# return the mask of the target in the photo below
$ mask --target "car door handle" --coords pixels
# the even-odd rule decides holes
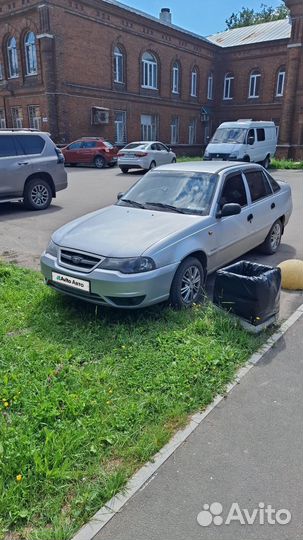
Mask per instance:
[[[247,217],[247,221],[251,222],[252,221],[254,216],[252,215],[254,214],[249,214]]]
[[[18,162],[18,165],[21,165],[19,166],[24,165],[28,165],[28,162]]]
[[[276,205],[274,204],[276,203],[272,203],[271,205],[271,209],[274,209]]]

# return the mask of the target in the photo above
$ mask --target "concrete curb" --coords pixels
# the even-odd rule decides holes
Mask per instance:
[[[80,529],[71,540],[92,540],[96,535],[122,508],[137,492],[146,487],[147,483],[152,480],[161,466],[175,451],[195,430],[208,415],[224,398],[228,394],[235,388],[240,381],[263,357],[288,330],[292,325],[296,323],[303,314],[303,303],[281,326],[278,331],[274,333],[260,349],[258,352],[254,353],[243,367],[239,369],[234,381],[228,385],[224,396],[218,395],[210,405],[201,413],[197,413],[192,415],[188,424],[183,430],[179,430],[167,444],[155,455],[153,460],[144,465],[129,481],[123,491],[115,496],[109,501],[93,516],[89,522]]]

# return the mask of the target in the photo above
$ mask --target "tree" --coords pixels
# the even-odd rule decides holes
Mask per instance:
[[[287,18],[289,15],[289,9],[282,3],[276,8],[271,7],[261,3],[260,11],[243,7],[238,13],[232,13],[229,19],[226,20],[227,29],[231,29],[236,28],[253,25],[261,23],[273,21]]]

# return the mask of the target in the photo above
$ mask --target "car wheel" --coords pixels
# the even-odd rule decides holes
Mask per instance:
[[[43,210],[49,207],[52,200],[52,191],[50,186],[48,182],[43,179],[39,178],[34,178],[27,183],[25,187],[23,200],[26,208],[32,210]]]
[[[261,163],[262,166],[266,169],[268,169],[270,164],[270,159],[268,155]]]
[[[203,295],[204,273],[203,267],[199,260],[194,257],[189,257],[183,261],[178,268],[175,275],[171,286],[170,297],[170,304],[176,309],[187,308],[191,307],[194,303],[201,301]]]
[[[120,167],[120,168],[123,174],[124,172],[124,174],[128,173],[129,169],[128,167]]]
[[[150,163],[149,170],[151,170],[156,167],[156,163],[157,162],[153,161]]]
[[[105,167],[106,161],[102,156],[96,156],[94,160],[94,164],[96,168],[101,169]]]
[[[176,163],[176,158],[173,158],[171,162],[172,163]]]
[[[258,248],[262,253],[270,255],[276,253],[281,241],[282,233],[283,229],[282,224],[280,220],[277,220],[272,226],[264,242]]]

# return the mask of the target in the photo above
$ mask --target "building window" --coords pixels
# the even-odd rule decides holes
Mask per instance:
[[[26,71],[26,75],[33,75],[37,74],[37,58],[36,41],[36,37],[34,33],[30,32],[26,34],[24,43],[25,49]]]
[[[11,78],[15,78],[19,76],[19,69],[18,60],[17,45],[15,37],[10,37],[7,43],[7,53],[8,59],[9,77]]]
[[[119,144],[123,144],[126,143],[127,138],[126,137],[126,112],[122,111],[116,111],[115,114],[115,143]]]
[[[233,99],[234,95],[234,77],[231,73],[227,73],[225,76],[224,81],[224,86],[223,99],[226,100]]]
[[[179,117],[172,117],[170,129],[171,131],[171,141],[170,139],[171,144],[178,144],[179,142]]]
[[[4,74],[3,65],[0,61],[0,80],[3,80],[4,78]]]
[[[277,79],[276,90],[276,96],[278,97],[282,97],[284,94],[285,78],[286,74],[285,69],[280,69],[278,73]]]
[[[207,88],[207,98],[208,100],[212,100],[213,98],[213,75],[211,72],[208,77]]]
[[[6,120],[5,113],[4,109],[0,109],[0,128],[6,128]]]
[[[142,141],[148,141],[157,140],[157,117],[154,115],[141,115],[141,135]]]
[[[20,107],[14,107],[12,108],[11,109],[12,122],[12,126],[13,128],[17,128],[19,129],[23,127],[23,115],[22,108]]]
[[[188,137],[188,141],[190,145],[195,144],[196,142],[196,128],[197,124],[196,119],[193,119],[189,124]]]
[[[148,88],[157,89],[157,74],[158,68],[156,59],[151,53],[145,52],[142,57],[142,87]]]
[[[125,82],[124,81],[124,60],[123,53],[120,48],[116,47],[115,46],[114,53],[114,82],[121,83]]]
[[[172,93],[179,94],[180,92],[180,68],[178,63],[176,61],[173,65],[172,72]]]
[[[194,68],[191,73],[191,96],[193,97],[197,97],[197,87],[198,77],[198,73],[196,68]]]
[[[31,105],[28,107],[29,127],[32,129],[36,129],[41,130],[41,119],[40,106]]]
[[[260,93],[260,88],[261,76],[260,72],[256,71],[253,71],[250,76],[249,89],[249,98],[258,98]]]

